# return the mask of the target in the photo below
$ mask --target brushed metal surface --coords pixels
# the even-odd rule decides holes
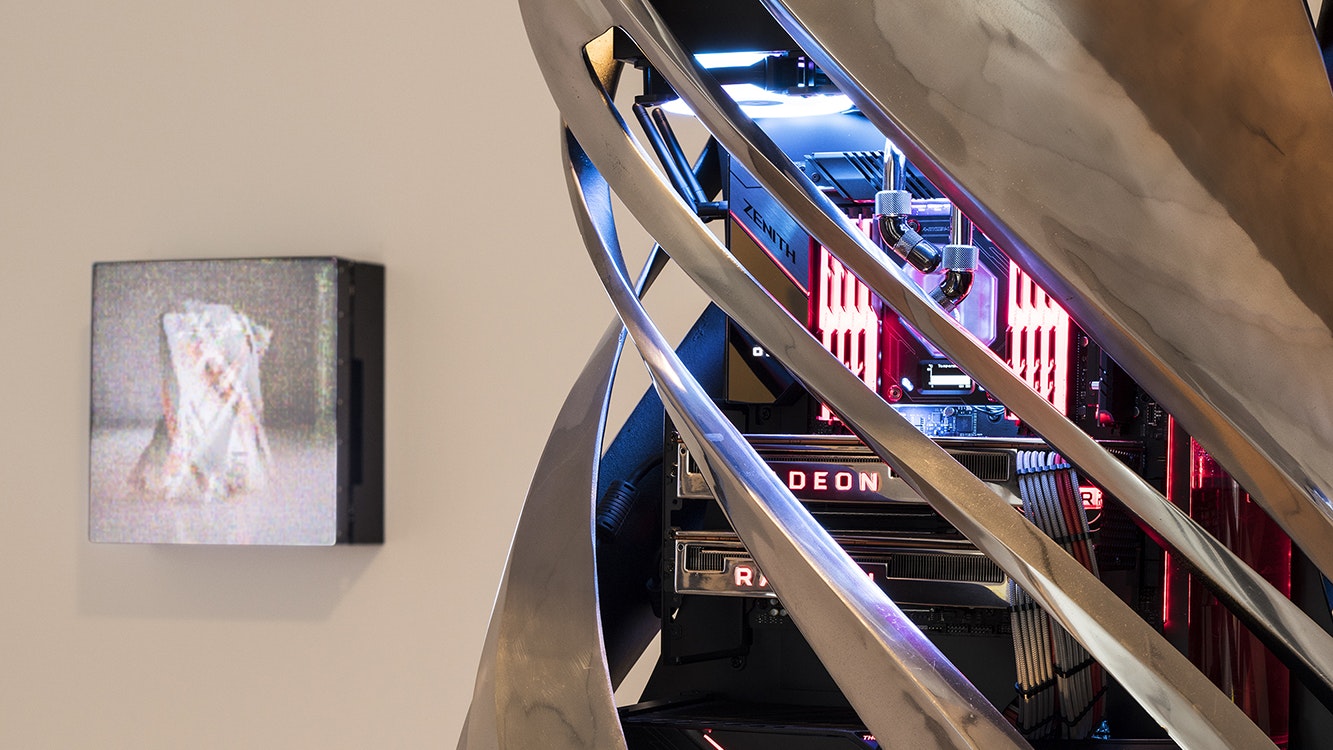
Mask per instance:
[[[593,554],[593,493],[612,378],[624,339],[619,321],[607,330],[569,394],[543,451],[515,533],[477,677],[458,750],[489,750],[501,747],[625,747],[604,653],[597,602],[596,563]]]
[[[612,672],[606,660],[598,603],[593,525],[598,466],[612,382],[624,341],[624,328],[617,320],[608,327],[570,391],[549,436],[524,503],[495,604],[474,687],[473,699],[460,738],[458,750],[489,750],[514,747],[587,748],[623,748],[625,744],[614,700]],[[654,282],[668,258],[654,247],[634,288],[641,294]],[[629,665],[616,665],[616,673],[624,674]]]
[[[491,750],[497,748],[544,747],[576,749],[625,747],[603,649],[596,590],[593,526],[595,478],[611,381],[623,342],[623,330],[618,322],[608,328],[565,401],[541,457],[516,530],[492,618],[459,750]]]
[[[620,21],[648,57],[727,150],[772,193],[776,200],[892,308],[1090,477],[1100,484],[1152,529],[1159,541],[1190,561],[1208,584],[1327,702],[1333,692],[1333,639],[1266,581],[1120,461],[1114,458],[1011,372],[1009,367],[934,304],[844,216],[676,43],[645,2],[626,0]],[[1317,554],[1333,556],[1333,545],[1318,546]],[[1328,538],[1306,528],[1314,544]]]
[[[1313,245],[1289,242],[1271,253],[1253,241],[1233,254],[1217,249],[1282,223],[1237,206],[1236,183],[1257,159],[1251,143],[1232,142],[1238,166],[1209,171],[1204,158],[1222,138],[1189,143],[1186,120],[1164,113],[1169,97],[1134,93],[1161,74],[1162,56],[1135,39],[1143,65],[1109,50],[1126,24],[1087,3],[994,3],[985,8],[862,0],[836,4],[764,1],[844,86],[863,68],[938,72],[944,82],[928,86],[912,78],[875,82],[847,91],[986,230],[1059,295],[1086,295],[1068,301],[1077,318],[1100,314],[1094,332],[1186,425],[1280,521],[1327,572],[1332,556],[1316,544],[1327,540],[1330,413],[1326,382],[1314,410],[1295,416],[1290,398],[1311,385],[1308,370],[1290,377],[1245,358],[1256,353],[1271,360],[1289,345],[1306,347],[1292,365],[1330,371],[1328,282],[1315,276]],[[584,45],[613,25],[624,27],[726,147],[808,230],[929,338],[1194,562],[1251,619],[1269,623],[1268,635],[1294,653],[1306,647],[1319,653],[1306,667],[1327,683],[1329,648],[1304,628],[1308,620],[1138,478],[1066,422],[900,276],[698,69],[641,0],[521,1],[530,38],[562,114],[630,210],[675,256],[709,294],[843,416],[874,449],[1086,644],[1183,746],[1191,747],[1260,747],[1272,745],[1237,709],[1120,603],[1106,601],[1103,588],[1061,552],[988,506],[1003,503],[897,416],[844,369],[764,294],[677,198],[625,132],[601,91],[607,67],[584,55]],[[603,280],[635,333],[674,417],[702,420],[691,439],[719,486],[743,509],[782,494],[744,471],[753,455],[709,441],[731,425],[711,423],[711,402],[691,390],[687,375],[617,287],[625,275],[603,267]],[[987,37],[986,61],[939,67],[946,45],[936,45],[929,71],[921,57],[922,27],[913,41],[900,38],[903,7],[938,40],[941,28],[968,42]],[[1046,160],[1043,169],[1015,170],[991,141],[948,139],[973,127],[996,142],[1024,144]],[[1237,352],[1217,352],[1219,325],[1162,354],[1188,326],[1237,321]],[[1181,38],[1194,34],[1183,1],[1151,11]],[[948,126],[923,137],[903,126],[904,110]],[[1280,149],[1304,139],[1262,128],[1249,134]],[[957,92],[969,106],[998,106],[1002,128],[949,99]],[[791,537],[776,533],[760,539],[792,564]],[[1315,227],[1317,199],[1281,214]],[[1027,75],[996,84],[986,75],[1015,62]],[[1292,42],[1281,13],[1261,38]],[[1215,41],[1238,16],[1229,12],[1200,36]],[[1061,104],[1072,106],[1074,125],[1098,127],[1060,131]],[[1301,181],[1328,184],[1326,168],[1305,166]],[[952,180],[955,161],[973,169],[981,180]],[[1213,76],[1201,101],[1216,105],[1222,87]],[[1271,393],[1249,397],[1270,376],[1285,377]],[[1139,200],[1094,208],[1118,191]],[[1259,184],[1282,187],[1281,170],[1269,170]],[[1272,435],[1302,417],[1310,429]],[[874,688],[868,683],[847,691],[854,703]],[[1012,126],[1027,117],[1046,126],[1024,130]],[[984,194],[1005,207],[993,213],[978,198]],[[1236,105],[1261,122],[1267,109]],[[1218,300],[1217,287],[1238,293],[1234,300]],[[587,213],[580,216],[596,262]],[[1173,319],[1176,300],[1191,310]],[[816,575],[811,591],[828,583]]]
[[[1326,575],[1333,573],[1333,370],[1333,272],[1329,270],[1326,213],[1333,198],[1333,100],[1307,15],[1298,3],[1125,2],[1004,0],[997,2],[763,0],[782,24],[938,187],[1063,303],[1080,323],[1236,477]]]
[[[573,128],[584,128],[599,150],[588,154],[631,212],[708,294],[813,391],[837,410],[845,422],[939,511],[1059,618],[1179,742],[1190,747],[1264,747],[1272,744],[1243,714],[1184,658],[1051,540],[1007,509],[1007,505],[865,387],[789,315],[779,309],[673,192],[628,134],[609,101],[582,65],[544,61],[549,84]],[[866,695],[843,686],[855,706]],[[573,89],[574,107],[561,89]],[[541,54],[541,42],[534,38],[534,46]],[[837,664],[826,664],[836,676]],[[617,18],[624,25],[634,19]]]
[[[597,271],[649,370],[664,405],[705,474],[730,522],[778,591],[794,621],[880,743],[892,747],[973,748],[1029,748],[1028,743],[861,570],[775,476],[670,349],[632,293],[619,252],[606,184],[571,135],[566,141],[570,188],[575,214]]]

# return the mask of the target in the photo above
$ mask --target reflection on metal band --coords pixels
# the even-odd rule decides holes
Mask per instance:
[[[1001,608],[1008,606],[1005,596],[1006,576],[994,563],[969,545],[955,545],[955,549],[941,549],[938,541],[845,535],[834,533],[832,537],[852,558],[868,578],[900,605]],[[768,579],[735,535],[700,532],[677,532],[675,536],[674,588],[676,593],[777,598]]]
[[[774,665],[746,665],[764,638],[796,637],[856,716],[828,720],[829,735],[875,747],[1025,747],[1027,738],[1088,736],[1102,720],[1106,669],[1181,748],[1271,747],[1286,725],[1257,726],[1250,683],[1180,653],[1180,613],[1209,589],[1277,654],[1314,696],[1333,706],[1333,640],[1291,600],[1291,565],[1276,574],[1246,540],[1283,538],[1271,528],[1234,529],[1261,506],[1322,571],[1333,572],[1333,380],[1333,308],[1317,248],[1326,244],[1319,209],[1333,200],[1325,156],[1333,151],[1333,104],[1298,8],[1245,6],[1201,13],[1194,2],[1131,0],[1131,14],[1089,0],[992,3],[780,0],[719,4],[641,0],[519,0],[533,49],[563,119],[570,200],[595,270],[651,374],[667,423],[650,435],[656,457],[624,471],[600,500],[587,495],[597,471],[598,406],[567,405],[535,481],[495,612],[464,747],[639,747],[647,735],[619,734],[597,628],[611,627],[588,561],[620,561],[624,537],[590,535],[592,502],[655,540],[650,573],[629,571],[613,595],[660,616],[664,642],[654,699],[681,700],[684,675],[710,674],[722,693]],[[726,316],[725,367],[737,367],[734,396],[708,392],[666,345],[630,288],[613,219],[611,192]],[[810,123],[753,121],[763,105],[729,95],[754,77],[785,96],[845,94],[881,143],[829,146],[794,134]],[[1011,671],[988,693],[986,667],[947,661],[926,618],[955,612],[1004,624]],[[685,747],[724,747],[773,713],[711,704],[694,712],[664,708]],[[661,105],[677,97],[713,136],[696,164],[685,159]],[[645,71],[635,110],[656,160],[640,147],[613,103],[623,64]],[[736,51],[717,41],[739,34],[765,53],[699,63],[691,51]],[[1180,445],[1223,466],[1204,493]],[[604,403],[605,382],[586,375],[578,396]],[[1142,410],[1145,432],[1111,445]],[[625,725],[648,733],[646,713],[631,710]],[[777,705],[783,687],[755,687]],[[691,650],[681,639],[702,629],[707,635]],[[1005,690],[1018,709],[1002,717]]]

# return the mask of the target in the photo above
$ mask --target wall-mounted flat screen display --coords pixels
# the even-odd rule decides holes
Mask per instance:
[[[94,267],[89,522],[90,538],[97,542],[322,545],[382,538],[382,493],[379,488],[381,458],[383,269],[332,258],[278,258],[99,263]]]

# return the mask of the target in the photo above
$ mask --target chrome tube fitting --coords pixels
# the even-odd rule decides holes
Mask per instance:
[[[907,221],[911,214],[911,194],[905,190],[885,190],[877,193],[875,200],[875,218],[879,230],[881,246],[894,252],[923,273],[931,273],[940,265],[941,251],[912,228]]]

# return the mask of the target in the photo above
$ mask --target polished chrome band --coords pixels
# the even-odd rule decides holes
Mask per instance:
[[[1245,156],[1207,175],[1172,128],[1143,128],[1164,122],[1160,102],[1125,95],[1119,86],[1142,85],[1134,60],[1083,34],[1131,23],[1093,2],[1000,2],[1003,7],[966,8],[924,0],[763,1],[860,106],[986,231],[1071,305],[1075,312],[1273,514],[1325,572],[1333,572],[1328,496],[1333,476],[1333,395],[1325,374],[1333,370],[1328,286],[1303,269],[1315,222],[1291,212],[1329,205],[1333,184],[1320,169],[1288,128],[1267,135],[1282,156],[1265,166],[1253,128],[1231,151]],[[607,28],[622,27],[722,144],[798,222],[919,331],[1140,518],[1316,686],[1333,684],[1333,647],[1328,636],[1235,556],[1051,407],[926,298],[810,183],[694,62],[645,0],[520,0],[532,45],[568,127],[572,195],[589,250],[622,317],[742,538],[783,592],[783,600],[871,729],[901,739],[902,706],[927,701],[930,728],[912,743],[943,747],[1023,746],[946,666],[916,678],[902,670],[926,653],[908,630],[870,617],[882,594],[870,591],[768,473],[692,382],[627,291],[604,204],[603,176],[639,220],[708,294],[844,419],[863,439],[1086,646],[1184,747],[1272,747],[1271,742],[1177,653],[1072,559],[872,394],[757,285],[694,216],[625,131],[603,89],[614,77]],[[589,527],[572,550],[575,566],[556,571],[575,596],[568,627],[543,634],[518,621],[549,606],[538,592],[506,575],[464,740],[465,747],[622,747],[598,637],[578,628],[597,629]],[[994,85],[1032,107],[1005,107],[1006,116],[1071,112],[1098,134],[1117,122],[1153,148],[1088,150],[1088,143],[1037,121],[1024,128],[983,118],[976,102],[994,98],[973,74],[925,85],[907,58],[935,66],[941,30],[964,42],[1006,28],[1023,54],[998,49],[1000,62],[1024,73]],[[581,502],[573,523],[586,523],[596,454],[585,455],[602,418],[595,405],[579,410],[572,393],[554,437],[572,426],[577,448],[569,467],[543,461],[518,534],[534,534],[555,486]],[[1254,211],[1227,212],[1241,202],[1225,170],[1256,168],[1270,205],[1293,174],[1306,192],[1294,207],[1274,205],[1270,244],[1257,247]],[[1287,106],[1297,100],[1326,125],[1310,138],[1323,155],[1333,152],[1326,81],[1315,95],[1303,83],[1277,95],[1277,111],[1293,123],[1312,117]],[[1202,341],[1179,341],[1197,318],[1216,317],[1215,300],[1200,292],[1210,283],[1231,289],[1226,325],[1244,334],[1217,347],[1207,343],[1229,329],[1205,319]],[[1286,66],[1299,56],[1280,30],[1293,25],[1288,8],[1255,21],[1279,46],[1254,52]],[[1176,316],[1180,294],[1151,296],[1164,269],[1170,282],[1185,283],[1199,315]],[[1187,3],[1145,3],[1140,10],[1180,28],[1200,28],[1175,18]],[[1256,375],[1255,363],[1274,359],[1299,346],[1303,367]],[[830,649],[825,631],[864,636],[854,661]],[[1208,15],[1199,37],[1215,44],[1239,13]],[[604,404],[605,382],[587,374],[574,393]],[[1039,200],[1012,188],[1019,177],[1047,190]],[[1122,190],[1137,175],[1153,175],[1153,189]],[[1287,405],[1303,400],[1314,408],[1296,423]],[[1088,63],[1068,70],[1044,64],[1043,56]],[[580,696],[552,700],[552,679]],[[1137,19],[1129,47],[1146,60]],[[510,572],[532,565],[515,547]],[[964,55],[945,69],[963,70],[977,61]],[[1245,383],[1273,384],[1260,398]],[[907,52],[918,39],[934,39],[928,49]],[[991,49],[986,38],[958,49]],[[1165,248],[1185,254],[1160,263]],[[1249,253],[1241,263],[1223,250]]]

